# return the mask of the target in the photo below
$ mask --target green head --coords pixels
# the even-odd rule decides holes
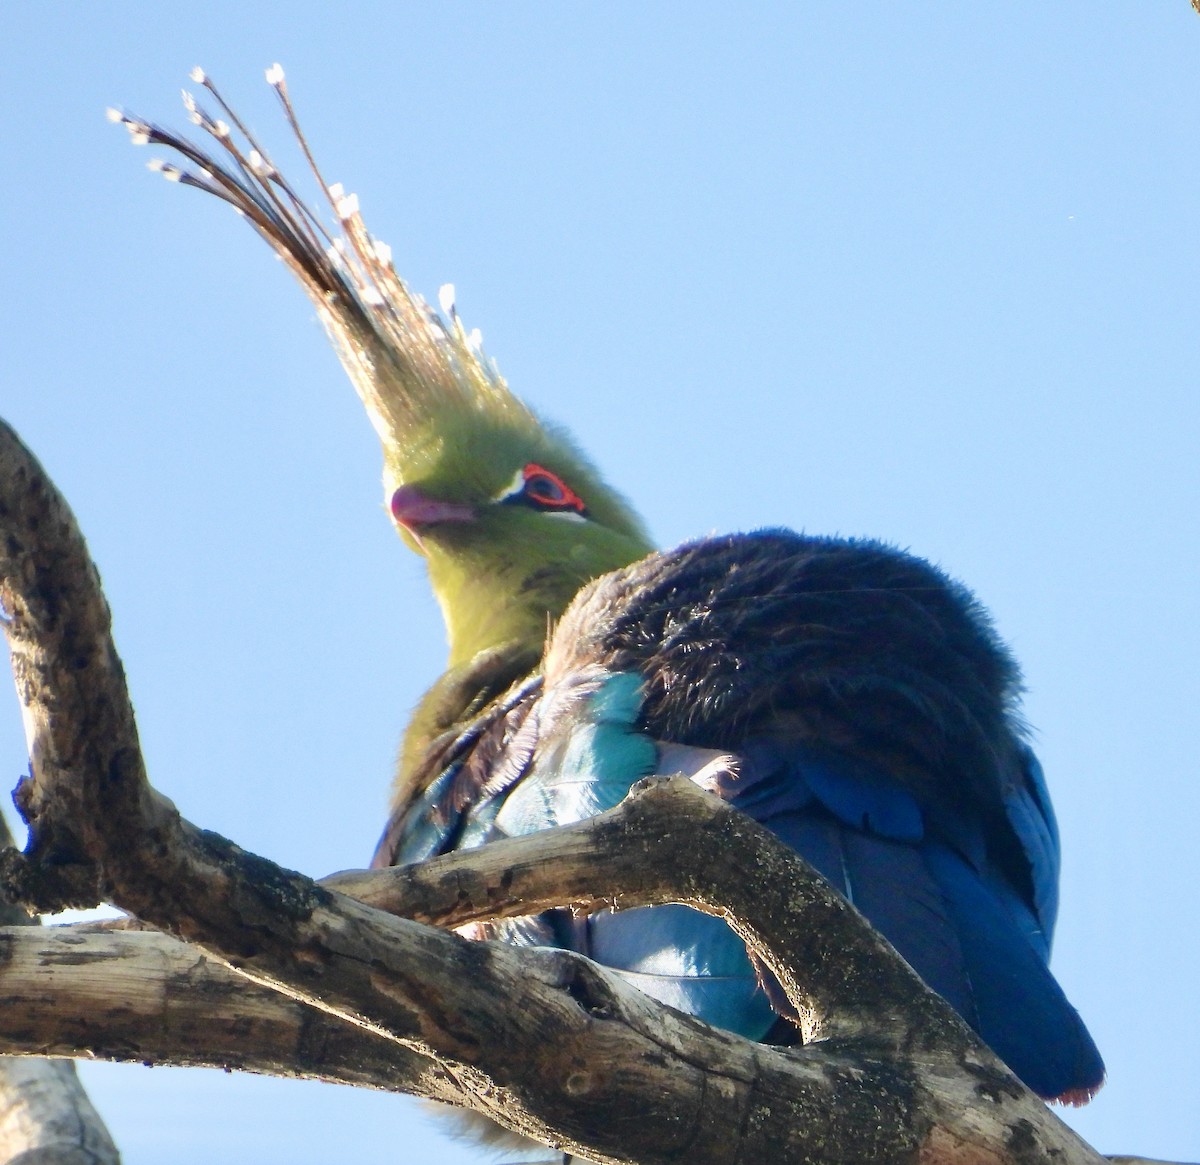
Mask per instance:
[[[503,649],[513,659],[539,656],[549,626],[586,581],[641,557],[653,548],[636,515],[603,481],[568,438],[541,424],[481,354],[478,333],[467,334],[454,310],[452,289],[443,289],[440,314],[409,291],[392,266],[390,249],[369,234],[354,196],[325,183],[299,130],[280,67],[267,72],[340,225],[340,237],[332,238],[254,141],[239,148],[228,124],[185,95],[190,118],[215,144],[212,156],[169,131],[115,111],[136,144],[156,143],[174,149],[188,165],[154,164],[166,177],[231,202],[276,252],[307,292],[368,412],[383,446],[385,485],[390,512],[406,544],[426,558],[431,582],[448,624],[451,672],[459,672],[481,652]],[[201,69],[191,77],[235,126],[242,126]]]
[[[514,399],[513,407],[497,410],[487,398],[472,407],[444,412],[401,444],[385,445],[385,487],[391,516],[406,544],[426,558],[430,580],[443,612],[449,640],[451,668],[465,664],[480,651],[516,642],[540,650],[551,621],[558,617],[585,582],[645,555],[653,546],[634,512],[604,481],[566,436],[543,425]]]
[[[183,163],[152,162],[165,177],[230,202],[273,249],[306,291],[367,411],[383,446],[385,490],[390,513],[404,541],[427,560],[430,580],[445,617],[450,648],[449,667],[419,703],[406,731],[397,780],[396,798],[402,805],[436,769],[425,762],[433,743],[539,664],[549,627],[587,581],[647,554],[653,546],[632,509],[608,487],[568,438],[542,424],[509,390],[493,364],[483,357],[478,333],[466,333],[454,309],[452,288],[443,289],[440,314],[409,291],[392,266],[390,249],[370,235],[354,197],[326,184],[300,131],[280,67],[275,66],[266,74],[340,225],[338,238],[329,234],[254,140],[239,145],[229,123],[246,131],[201,69],[191,75],[217,109],[216,117],[185,93],[190,118],[209,138],[211,152],[142,119],[111,110],[136,145],[157,144],[173,150]]]
[[[450,648],[449,669],[460,669],[483,651],[517,645],[539,657],[550,626],[585,582],[643,556],[654,548],[636,513],[603,479],[565,433],[544,424],[508,388],[493,362],[483,357],[479,332],[467,333],[455,311],[452,286],[440,290],[441,315],[408,291],[390,267],[390,256],[376,245],[367,253],[366,284],[354,287],[354,295],[319,301],[320,315],[377,431],[383,450],[386,505],[404,541],[427,560],[430,580],[444,616]],[[347,231],[368,238],[354,207]]]

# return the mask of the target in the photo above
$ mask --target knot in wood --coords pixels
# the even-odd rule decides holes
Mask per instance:
[[[567,1095],[573,1097],[578,1097],[589,1093],[593,1087],[593,1078],[591,1073],[580,1071],[569,1074],[564,1084],[564,1090]]]

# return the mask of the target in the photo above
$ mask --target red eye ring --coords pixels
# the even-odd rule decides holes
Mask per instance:
[[[551,512],[574,512],[582,515],[587,511],[583,501],[557,474],[536,463],[527,463],[522,470],[523,483],[521,496],[531,504],[540,509]]]

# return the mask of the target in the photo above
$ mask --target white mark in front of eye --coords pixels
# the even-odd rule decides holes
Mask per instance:
[[[522,468],[517,470],[513,478],[509,484],[495,495],[492,500],[495,502],[502,502],[512,497],[520,495],[524,490],[524,469]]]

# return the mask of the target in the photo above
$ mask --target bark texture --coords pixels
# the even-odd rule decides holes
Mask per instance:
[[[517,1132],[597,1162],[687,1163],[856,1161],[1085,1164],[1102,1160],[1017,1081],[870,927],[798,857],[761,828],[681,778],[641,786],[620,808],[578,825],[398,870],[344,873],[320,883],[266,861],[190,824],[148,784],[99,579],[67,506],[11,431],[0,427],[0,590],[33,764],[16,797],[31,829],[24,856],[9,850],[0,873],[9,892],[37,910],[110,901],[163,934],[90,928],[36,936],[6,931],[0,961],[6,995],[29,1002],[18,1023],[0,1019],[0,1048],[229,1066],[406,1091],[474,1110]],[[522,950],[466,939],[446,928],[563,905],[633,904],[680,901],[724,917],[776,974],[803,1020],[806,1046],[784,1050],[748,1042],[665,1008],[596,965],[564,951]],[[86,1029],[70,1016],[104,1015]]]
[[[118,1165],[120,1155],[102,1120],[80,1083],[72,1063],[62,1060],[29,1059],[0,1061],[0,1161],[6,1165]],[[0,897],[0,946],[0,965],[4,963],[9,941],[28,940],[27,947],[41,950],[45,944],[45,935],[28,912]],[[6,1011],[20,1022],[28,1023],[31,1001],[20,992],[5,999]],[[0,850],[14,843],[5,818],[0,814]],[[57,1050],[44,1045],[41,1050],[49,1054]],[[55,1001],[68,1008],[70,1003]]]

